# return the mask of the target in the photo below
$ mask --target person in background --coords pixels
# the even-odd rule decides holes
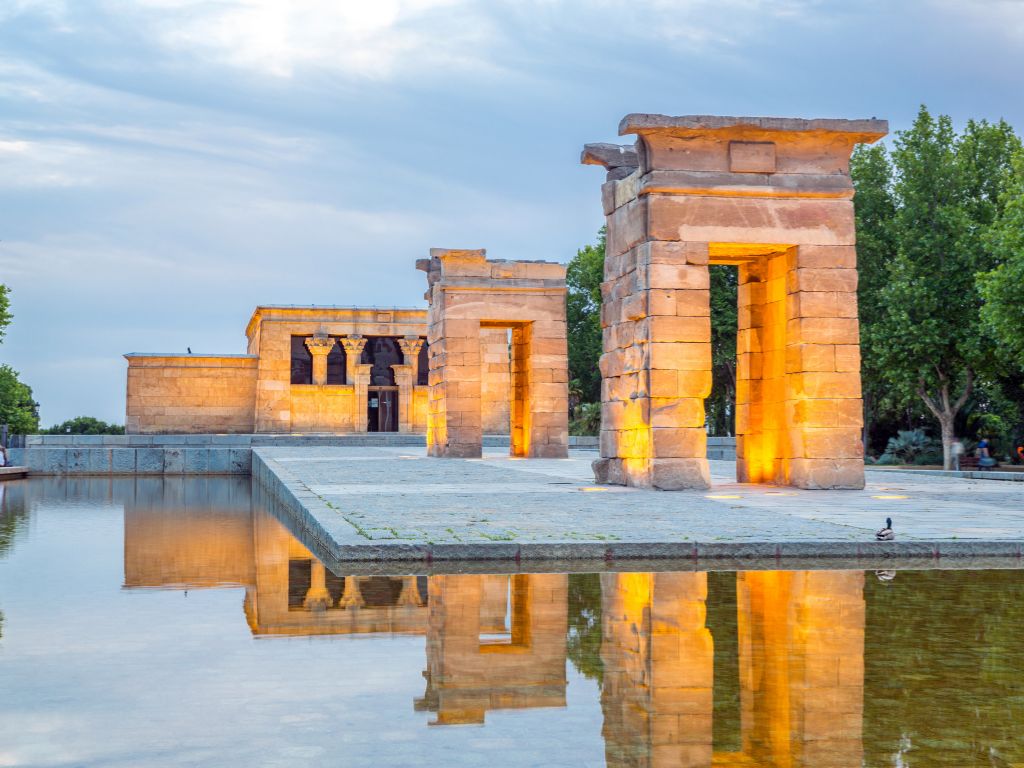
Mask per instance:
[[[6,467],[8,464],[8,459],[6,449],[1,443],[0,446],[0,467]]]
[[[961,464],[961,457],[963,454],[965,449],[963,444],[959,438],[954,437],[951,447],[951,453],[953,461],[953,469],[960,472]]]
[[[1022,444],[1017,446],[1016,451],[1018,459],[1021,463],[1024,463],[1024,444]]]
[[[998,462],[991,456],[990,445],[987,436],[983,436],[978,444],[977,453],[979,460],[979,467],[986,468],[991,468],[997,466]]]

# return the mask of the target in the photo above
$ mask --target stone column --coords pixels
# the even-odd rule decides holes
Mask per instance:
[[[482,431],[480,401],[480,377],[479,320],[442,318],[435,321],[432,315],[430,348],[431,384],[428,418],[428,454],[435,457],[478,458],[482,457]]]
[[[327,609],[331,602],[329,593],[326,586],[326,568],[319,560],[313,559],[311,563],[311,583],[304,600],[304,606],[307,610],[319,612]]]
[[[343,586],[343,594],[339,599],[337,605],[340,608],[359,608],[363,607],[364,603],[357,580],[358,577],[350,576],[345,576]]]
[[[402,587],[401,592],[397,600],[396,605],[418,607],[422,605],[422,599],[420,595],[416,576],[407,576],[402,578]]]
[[[414,366],[395,364],[391,366],[394,373],[396,384],[398,388],[398,432],[403,433],[412,432],[412,420],[413,408]]]
[[[404,356],[404,365],[393,365],[396,384],[399,388],[398,416],[399,420],[399,432],[406,433],[413,431],[414,406],[414,390],[417,384],[419,364],[419,353],[424,343],[424,339],[414,336],[407,336],[397,341]]]
[[[352,427],[354,432],[367,432],[367,405],[366,400],[370,366],[360,364],[361,355],[366,343],[366,339],[360,335],[350,335],[340,340],[346,354],[346,383],[353,386],[352,411]]]
[[[313,358],[312,371],[312,385],[326,385],[327,373],[327,359],[336,342],[333,338],[318,334],[305,340],[305,345],[311,353]]]
[[[634,208],[646,209],[646,200],[637,199],[609,215],[609,238],[602,289],[605,299],[602,309],[603,353],[600,363],[603,378],[601,452],[603,458],[594,464],[598,482],[655,487],[667,490],[709,487],[710,479],[707,462],[704,400],[711,390],[710,291],[708,243],[655,241],[632,245],[622,236],[626,218],[639,214]]]
[[[863,488],[865,484],[862,437],[863,413],[861,387],[856,257],[855,246],[803,246],[789,249],[779,267],[780,274],[785,268],[785,347],[784,351],[785,389],[778,397],[784,402],[787,421],[790,459],[788,473],[775,479],[803,488]]]
[[[407,336],[397,341],[403,354],[405,366],[410,366],[413,386],[415,386],[418,379],[419,365],[419,354],[425,341],[421,338],[413,336]]]

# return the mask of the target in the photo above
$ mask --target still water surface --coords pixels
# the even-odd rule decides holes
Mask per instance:
[[[607,766],[637,768],[932,766],[1024,766],[1024,576],[1021,571],[798,571],[346,577],[326,570],[251,491],[248,478],[18,480],[0,486],[0,766],[294,766]]]

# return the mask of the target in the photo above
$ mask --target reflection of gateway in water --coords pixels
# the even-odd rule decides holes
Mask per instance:
[[[739,736],[726,751],[714,749],[715,642],[707,623],[708,576],[704,573],[611,573],[600,576],[603,735],[608,766],[656,768],[662,766],[861,766],[862,755],[864,613],[863,572],[748,572],[736,574],[736,663],[717,683],[721,690],[738,691]],[[270,514],[248,512],[248,482],[239,485],[238,509],[226,498],[225,509],[193,508],[185,498],[179,511],[125,502],[125,587],[246,587],[245,614],[254,635],[346,634],[380,632],[426,635],[426,688],[415,709],[437,713],[431,724],[483,723],[487,710],[565,706],[569,577],[564,574],[336,577]]]

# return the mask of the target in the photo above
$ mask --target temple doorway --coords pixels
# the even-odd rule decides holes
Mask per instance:
[[[370,386],[367,393],[367,431],[372,432],[398,432],[398,415],[399,395],[398,386]]]

